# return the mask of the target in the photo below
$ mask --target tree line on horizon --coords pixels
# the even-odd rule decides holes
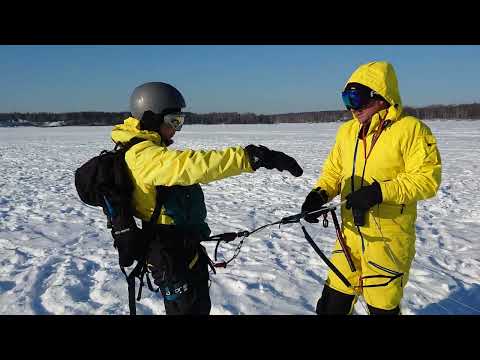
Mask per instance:
[[[352,118],[350,112],[346,110],[336,110],[332,111],[323,111],[277,114],[269,115],[250,113],[226,112],[217,112],[201,114],[186,112],[186,124],[264,124],[287,123],[311,123],[345,121]],[[58,122],[65,126],[94,125],[114,125],[122,123],[124,119],[130,116],[130,112],[103,112],[85,111],[83,112],[51,113],[47,112],[29,113],[0,113],[0,123],[10,124],[25,122],[29,125],[36,125],[40,126],[44,123]],[[404,107],[405,113],[415,116],[423,120],[436,119],[458,119],[473,120],[480,119],[480,102],[471,104],[449,105],[433,105],[425,107]]]

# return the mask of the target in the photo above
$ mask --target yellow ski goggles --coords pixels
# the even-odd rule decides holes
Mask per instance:
[[[175,129],[176,131],[180,131],[184,123],[185,118],[185,114],[181,113],[171,113],[173,114],[168,114],[163,116],[164,123]]]

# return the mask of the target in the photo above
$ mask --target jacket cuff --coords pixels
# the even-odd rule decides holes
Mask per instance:
[[[386,182],[379,182],[381,193],[382,198],[382,202],[391,202],[395,203],[395,193],[396,195],[395,187],[394,183],[390,181]]]
[[[320,187],[316,187],[312,189],[311,192],[318,192],[321,197],[322,197],[326,204],[329,201],[330,197],[326,190],[325,190]]]
[[[254,170],[251,164],[249,152],[243,148],[242,148],[244,153],[243,162],[243,170],[246,172],[255,172],[255,168]]]

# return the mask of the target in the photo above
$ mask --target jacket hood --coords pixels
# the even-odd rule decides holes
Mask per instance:
[[[137,118],[130,117],[125,119],[123,124],[116,125],[113,129],[111,135],[112,140],[116,143],[125,143],[129,141],[134,137],[146,139],[151,141],[155,143],[162,144],[161,136],[157,133],[152,131],[142,130],[141,131],[140,122]]]
[[[375,61],[359,66],[352,74],[345,85],[352,82],[359,83],[368,87],[379,94],[390,103],[390,107],[387,110],[387,119],[392,120],[396,120],[400,115],[403,109],[402,103],[399,91],[397,77],[394,68],[390,63],[383,61]]]

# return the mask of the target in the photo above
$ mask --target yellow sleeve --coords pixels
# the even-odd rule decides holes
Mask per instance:
[[[168,150],[167,148],[159,146],[149,146],[132,154],[127,154],[127,161],[134,172],[138,180],[148,184],[156,186],[160,185],[171,186],[176,185],[187,186],[200,183],[205,184],[214,181],[233,176],[238,175],[244,172],[253,172],[246,153],[241,146],[231,147],[221,150],[198,151],[188,150]]]
[[[405,172],[401,173],[394,179],[390,181],[380,183],[384,203],[389,202],[397,204],[406,204],[420,200],[431,198],[436,194],[440,186],[441,180],[441,160],[436,139],[427,126],[421,123],[415,130],[413,134],[407,142],[404,151]]]
[[[340,147],[339,138],[340,140],[340,129],[337,133],[335,143],[323,165],[322,173],[315,183],[314,188],[319,187],[327,192],[330,201],[332,199],[340,193],[342,174],[342,169]]]

